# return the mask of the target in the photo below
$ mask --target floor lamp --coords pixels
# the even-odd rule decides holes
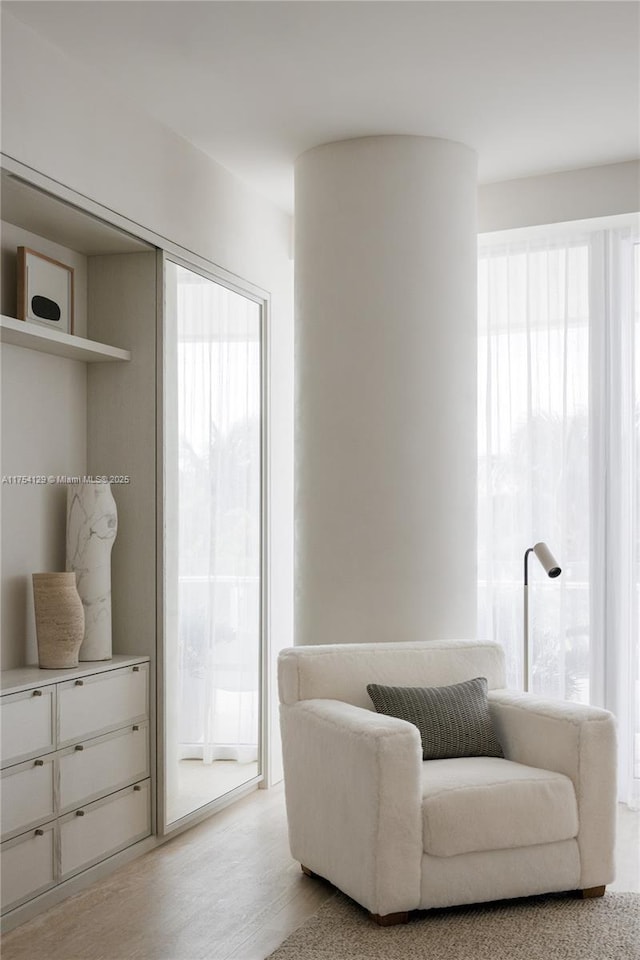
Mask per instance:
[[[545,571],[550,578],[557,578],[561,573],[561,569],[545,542],[540,542],[527,549],[524,554],[524,638],[523,661],[523,689],[528,692],[529,686],[529,631],[528,586],[528,556],[533,552],[537,557]]]

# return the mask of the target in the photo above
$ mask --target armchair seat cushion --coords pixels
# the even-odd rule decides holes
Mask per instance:
[[[578,815],[574,786],[566,775],[496,757],[466,757],[427,761],[422,764],[422,794],[423,852],[434,856],[449,857],[475,852],[532,846],[576,838],[578,831]]]

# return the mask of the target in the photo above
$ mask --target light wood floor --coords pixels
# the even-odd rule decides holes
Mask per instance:
[[[214,817],[119,870],[110,877],[4,936],[2,944],[2,960],[235,960],[262,960],[334,892],[329,884],[307,878],[289,855],[282,786],[269,791],[257,791]],[[611,889],[640,891],[640,814],[620,808],[618,837],[618,877]]]

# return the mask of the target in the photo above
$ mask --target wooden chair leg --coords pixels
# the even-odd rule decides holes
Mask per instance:
[[[310,878],[321,879],[318,874],[315,873],[303,864],[301,864],[301,869],[304,874]]]
[[[599,886],[590,888],[582,889],[580,893],[583,899],[596,898],[603,897],[606,889],[606,885]]]
[[[407,923],[409,919],[409,911],[399,912],[384,915],[379,915],[370,913],[370,918],[377,924],[381,926],[390,926]]]

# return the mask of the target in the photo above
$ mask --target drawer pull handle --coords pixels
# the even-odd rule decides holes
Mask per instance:
[[[78,686],[82,686],[84,685],[84,681],[79,679],[75,681],[75,685]]]
[[[137,725],[133,725],[132,730],[134,731],[138,731],[139,729],[139,725],[135,724]]]
[[[34,765],[37,766],[42,766],[44,765],[44,761],[41,759],[36,759]]]
[[[77,810],[76,812],[76,816],[81,817],[83,817],[85,814],[83,810]]]
[[[134,791],[139,791],[142,789],[140,785],[135,785],[133,788]]]
[[[37,689],[35,690],[34,690],[32,695],[35,697],[39,697],[42,696],[42,691]]]
[[[77,751],[83,751],[84,748],[82,744],[77,744],[74,749]]]
[[[44,835],[44,831],[41,829],[36,829],[35,831],[35,835],[38,836],[42,836]]]
[[[139,672],[139,666],[133,666],[133,672]]]

